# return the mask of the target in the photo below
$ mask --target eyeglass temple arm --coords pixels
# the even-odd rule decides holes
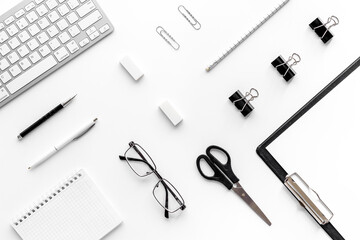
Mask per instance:
[[[169,211],[167,210],[168,208],[168,191],[165,183],[162,182],[163,185],[165,189],[165,194],[166,192],[165,197],[165,210],[164,214],[165,218],[169,218]]]
[[[134,161],[141,162],[147,164],[152,171],[156,170],[146,161],[142,159],[132,158],[127,158],[128,161]],[[123,156],[119,155],[120,160],[125,160],[126,162],[126,158]]]
[[[161,181],[161,182],[163,185],[166,191],[166,201],[165,203],[167,208],[168,206],[167,204],[168,200],[167,202],[168,196],[168,191],[170,192],[175,199],[179,204],[180,206],[181,204],[181,210],[184,210],[186,207],[184,203],[182,203],[182,202],[172,190],[173,189],[169,188],[165,182]],[[163,179],[162,177],[161,179]]]

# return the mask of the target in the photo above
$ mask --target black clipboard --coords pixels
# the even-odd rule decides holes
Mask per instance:
[[[274,141],[291,126],[298,120],[314,106],[330,92],[351,74],[355,70],[360,66],[360,57],[356,60],[324,88],[308,102],[283,124],[261,144],[257,148],[257,153],[260,157],[265,163],[273,172],[283,184],[284,184],[288,174],[284,168],[280,164],[272,155],[267,148]],[[345,240],[341,235],[330,222],[325,224],[321,224],[317,222],[330,237],[334,240]],[[312,213],[305,208],[312,217]]]

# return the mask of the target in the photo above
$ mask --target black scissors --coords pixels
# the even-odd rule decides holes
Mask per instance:
[[[205,179],[217,181],[223,184],[230,190],[232,189],[235,193],[243,199],[252,210],[270,226],[272,224],[269,220],[257,205],[245,191],[242,186],[241,186],[237,177],[233,172],[231,165],[231,160],[230,156],[227,151],[226,151],[220,147],[212,145],[206,149],[206,155],[200,155],[197,159],[196,164],[197,162],[197,167],[200,173]],[[201,168],[200,162],[204,160],[210,166],[214,173],[212,177],[205,174]],[[224,164],[221,162],[211,153],[213,151],[218,151],[226,156],[227,162]]]

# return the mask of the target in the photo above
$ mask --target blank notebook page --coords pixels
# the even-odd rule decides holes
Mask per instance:
[[[121,219],[104,197],[93,182],[83,170],[80,171],[68,178],[47,194],[13,221],[12,226],[22,238],[24,240],[99,240],[114,229],[121,223]]]

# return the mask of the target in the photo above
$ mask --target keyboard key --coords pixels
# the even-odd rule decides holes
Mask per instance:
[[[74,53],[79,50],[79,47],[73,39],[72,41],[67,44],[66,46],[70,52],[71,53],[73,54]]]
[[[20,18],[22,19],[19,19],[16,23],[20,30],[21,30],[28,26],[29,25],[27,20],[24,18]]]
[[[35,3],[39,5],[39,4],[43,2],[45,0],[35,0]]]
[[[69,58],[69,54],[68,51],[64,48],[66,47],[64,47],[60,48],[58,51],[57,50],[54,54],[58,61],[60,62],[67,58],[68,56]]]
[[[102,34],[109,30],[110,28],[108,24],[107,24],[103,26],[99,29],[100,33],[102,33]]]
[[[64,4],[62,5],[57,9],[59,12],[61,16],[63,16],[67,14],[67,12],[68,14],[70,10],[69,9],[66,5],[67,4]]]
[[[14,38],[8,41],[8,43],[13,50],[17,48],[19,45],[20,47],[20,43],[18,39],[16,38],[18,37],[14,37]]]
[[[67,17],[67,21],[68,20],[70,24],[74,24],[77,20],[78,21],[79,18],[77,16],[75,12],[70,13]]]
[[[87,38],[83,39],[83,40],[79,42],[80,47],[84,47],[86,45],[90,42],[88,38]]]
[[[92,1],[91,0],[87,2],[82,6],[76,10],[78,14],[81,18],[85,16],[85,15],[89,13],[96,8],[96,7]]]
[[[45,45],[39,49],[40,54],[44,57],[51,53],[51,51],[47,45]]]
[[[41,45],[48,41],[49,39],[48,34],[47,36],[46,32],[44,32],[40,33],[37,37],[37,38]]]
[[[22,9],[19,10],[19,11],[15,13],[15,17],[18,18],[19,18],[25,14],[25,11]]]
[[[12,24],[10,23],[14,22],[15,18],[12,16],[11,16],[5,20],[4,23],[7,25]]]
[[[21,73],[21,70],[18,65],[14,65],[14,66],[9,69],[9,70],[13,77],[15,77]]]
[[[68,27],[69,26],[66,20],[65,19],[61,19],[61,20],[57,22],[57,26],[59,27],[60,31],[62,31]]]
[[[22,46],[17,50],[20,55],[22,58],[29,54],[29,49],[25,46],[27,45],[24,45]]]
[[[60,47],[60,45],[61,45],[59,41],[58,41],[56,38],[52,40],[48,43],[51,48],[53,51]]]
[[[4,83],[6,83],[11,80],[11,78],[10,74],[6,71],[4,72],[0,75],[0,80]]]
[[[76,0],[69,0],[67,3],[72,10],[79,6],[79,2]]]
[[[58,34],[59,32],[59,31],[54,25],[50,27],[47,29],[47,31],[48,33],[51,38],[52,38]]]
[[[36,7],[36,10],[40,17],[44,16],[47,12],[48,14],[48,9],[46,8],[44,4],[40,5],[37,9]]]
[[[86,32],[88,36],[89,36],[96,31],[96,29],[93,25],[93,27],[89,28]]]
[[[5,45],[0,46],[0,54],[3,56],[7,55],[10,51],[10,49],[7,44],[3,44]]]
[[[29,33],[33,36],[34,36],[40,32],[40,30],[36,24],[33,25],[28,28]]]
[[[100,35],[98,31],[96,31],[89,36],[91,40],[93,40],[98,37],[100,36],[98,35]]]
[[[38,41],[34,38],[35,39],[30,40],[27,44],[31,51],[32,51],[39,47],[39,45]]]
[[[80,32],[79,28],[75,25],[70,28],[68,30],[71,36],[73,37],[77,36]]]
[[[39,54],[37,53],[39,52],[33,52],[33,53],[29,55],[29,57],[33,64],[37,63],[41,58]]]
[[[54,67],[57,63],[53,56],[50,55],[50,56],[40,62],[22,74],[22,75],[15,79],[6,86],[10,92],[12,94],[16,92],[49,70]]]
[[[18,36],[21,42],[23,43],[30,39],[30,36],[26,30],[22,32],[18,35]]]
[[[62,3],[66,0],[58,0],[59,3]]]
[[[3,23],[0,23],[0,30],[2,30],[5,26]]]
[[[64,32],[58,36],[59,39],[63,44],[70,40],[70,36],[66,33],[68,32]]]
[[[4,42],[9,38],[5,31],[1,31],[3,32],[0,32],[0,43],[3,43]]]
[[[37,13],[36,15],[35,11],[34,11],[30,12],[30,13],[26,15],[26,17],[30,23],[31,23],[35,22],[38,18]]]
[[[6,92],[5,88],[0,88],[0,102],[4,101],[5,99],[9,97],[9,95],[7,91]]]
[[[12,52],[12,53],[7,56],[9,57],[7,57],[11,64],[17,63],[16,62],[20,59],[17,53],[16,52]]]
[[[10,36],[11,37],[15,35],[17,32],[18,34],[19,29],[18,31],[18,28],[13,24],[6,29],[8,33]]]
[[[35,7],[35,6],[34,2],[32,2],[28,4],[25,8],[26,11],[29,11]]]
[[[9,67],[10,65],[6,58],[4,58],[0,60],[0,70],[3,71]]]
[[[30,61],[26,58],[22,60],[19,62],[20,67],[24,70],[24,71],[30,67],[31,65]]]
[[[53,23],[59,19],[60,18],[57,12],[58,11],[55,11],[51,12],[48,16],[49,20]]]
[[[41,21],[40,19],[38,23],[41,29],[43,30],[49,26],[50,24],[46,17],[42,18]]]
[[[47,3],[46,4],[50,10],[51,10],[58,6],[58,2],[57,4],[56,0],[49,0],[45,2]]]
[[[102,19],[102,16],[98,10],[96,10],[78,23],[78,24],[82,31],[86,29],[101,19]]]

